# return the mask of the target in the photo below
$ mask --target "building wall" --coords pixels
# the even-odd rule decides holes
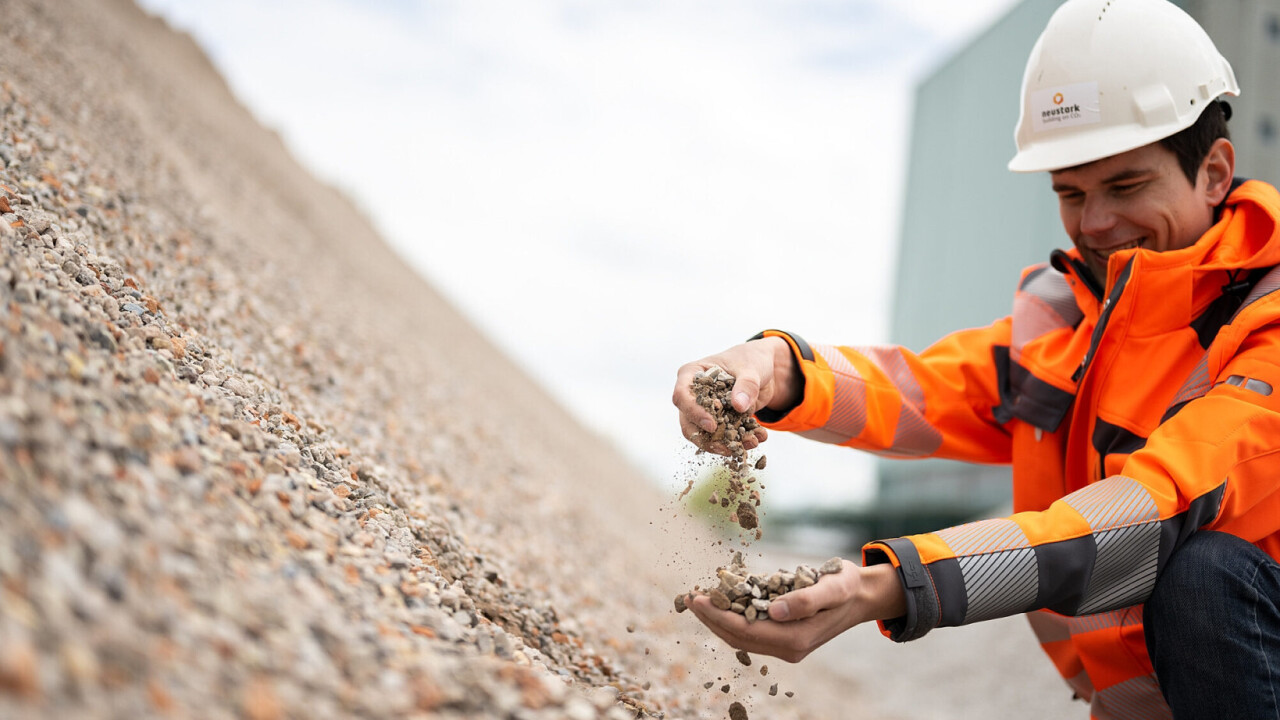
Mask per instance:
[[[1061,227],[1048,174],[1012,174],[1005,166],[1015,151],[1013,135],[1019,112],[1019,94],[1026,58],[1060,0],[1025,0],[918,85],[891,322],[891,341],[919,351],[951,330],[984,325],[1008,313],[1021,268],[1046,261],[1052,248],[1071,246]],[[1233,101],[1232,133],[1237,149],[1238,175],[1274,181],[1280,179],[1280,85],[1273,77],[1280,60],[1280,0],[1187,0],[1178,3],[1203,25],[1234,68],[1242,88],[1242,98]],[[947,497],[963,503],[994,504],[1008,497],[1008,470],[931,460],[914,462],[886,461],[879,464],[880,503],[899,504],[921,497]]]

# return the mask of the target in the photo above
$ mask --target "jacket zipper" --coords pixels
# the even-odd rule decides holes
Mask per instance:
[[[1135,258],[1131,258],[1119,275],[1109,294],[1104,297],[1104,290],[1098,283],[1084,263],[1059,250],[1055,254],[1061,253],[1061,257],[1054,257],[1055,265],[1065,261],[1077,277],[1102,305],[1098,320],[1092,333],[1089,347],[1081,363],[1072,376],[1072,380],[1077,384],[1077,399],[1080,399],[1084,376],[1095,357],[1097,349],[1105,332],[1112,312],[1127,285]],[[1099,456],[1096,480],[1100,480],[1105,471]]]

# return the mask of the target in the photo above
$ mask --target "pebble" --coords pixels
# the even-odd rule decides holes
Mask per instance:
[[[253,393],[252,389],[242,380],[236,377],[229,377],[222,382],[222,386],[236,395],[242,397],[250,397]]]

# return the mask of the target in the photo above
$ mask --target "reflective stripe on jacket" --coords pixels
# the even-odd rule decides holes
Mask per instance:
[[[865,563],[890,562],[898,568],[908,594],[908,615],[880,625],[883,634],[900,641],[918,638],[931,630],[1024,612],[1059,671],[1099,718],[1167,716],[1143,642],[1142,607],[1169,555],[1197,530],[1210,529],[1236,534],[1280,560],[1280,291],[1280,227],[1280,194],[1269,184],[1248,180],[1231,192],[1215,225],[1192,247],[1161,253],[1139,249],[1114,254],[1101,301],[1083,278],[1078,251],[1055,251],[1053,262],[1024,271],[1011,315],[984,328],[955,332],[919,354],[897,347],[839,347],[807,343],[790,334],[767,331],[788,339],[806,379],[802,404],[765,426],[893,457],[942,457],[974,462],[1012,463],[1014,515],[903,538],[871,542],[863,550]]]

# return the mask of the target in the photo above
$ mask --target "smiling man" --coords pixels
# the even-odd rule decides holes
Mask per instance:
[[[1280,718],[1280,318],[1280,194],[1266,183],[1236,179],[1225,97],[1240,93],[1231,68],[1196,22],[1166,0],[1069,0],[1056,12],[1033,50],[1026,69],[1012,171],[1048,172],[1073,249],[1054,251],[1048,263],[1023,271],[1009,316],[987,327],[957,331],[917,355],[900,347],[849,347],[812,343],[778,330],[680,368],[674,395],[684,436],[706,448],[715,423],[689,394],[693,374],[715,364],[735,374],[734,405],[754,412],[766,427],[894,457],[937,457],[1012,465],[1014,514],[915,536],[869,542],[858,564],[772,603],[769,622],[751,623],[698,597],[689,606],[711,630],[735,647],[796,661],[847,628],[872,619],[895,641],[911,641],[935,629],[1025,613],[1050,659],[1096,718]],[[744,443],[752,447],[768,437],[762,428]]]

